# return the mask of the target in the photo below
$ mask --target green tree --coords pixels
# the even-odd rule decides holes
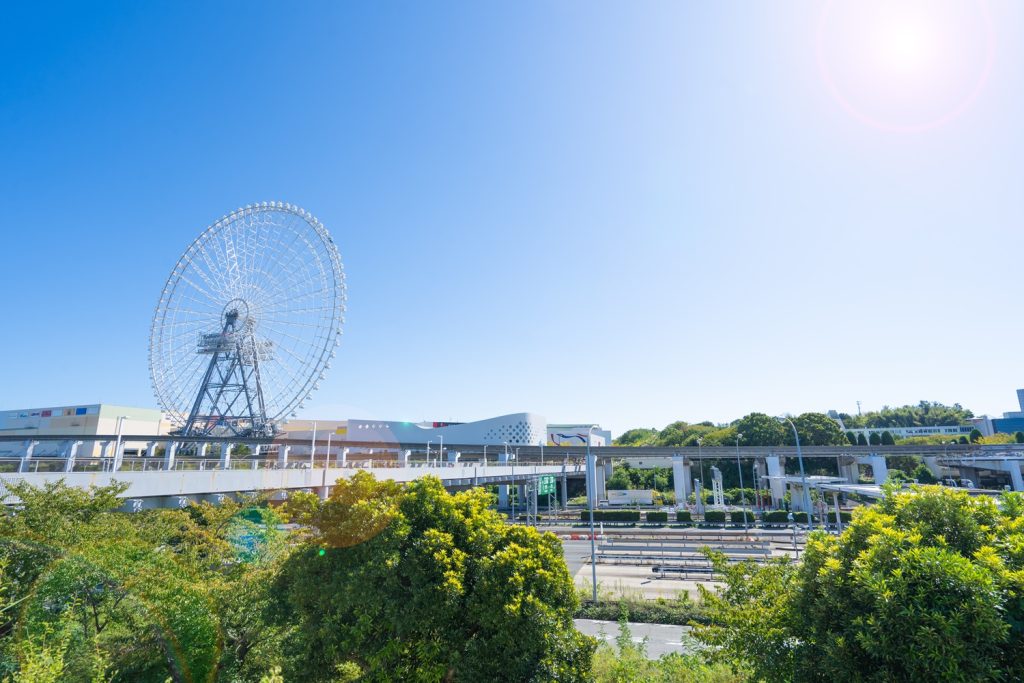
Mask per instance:
[[[1016,431],[1014,435],[1014,441],[1017,443],[1024,443],[1024,432],[1020,431]]]
[[[844,445],[847,440],[837,421],[822,413],[808,412],[800,415],[793,419],[800,437],[801,445],[814,446]],[[792,443],[792,433],[790,429],[787,433],[787,443]]]
[[[881,445],[895,445],[895,441],[893,437],[892,433],[887,430],[882,432],[880,440]]]
[[[778,420],[765,414],[756,412],[748,414],[731,425],[735,432],[742,434],[741,445],[746,446],[781,446],[790,442],[791,437],[788,425],[784,425]]]
[[[613,441],[615,446],[630,446],[635,447],[653,445],[658,436],[658,430],[651,428],[639,428],[626,431]]]
[[[978,443],[982,439],[983,435],[980,430],[976,429],[972,429],[970,433],[968,438],[971,443]]]
[[[857,445],[857,438],[854,432],[848,430],[845,434],[847,440],[849,444],[853,445]]]
[[[882,441],[880,434],[877,432],[871,432],[868,440],[870,445],[881,445]]]
[[[1024,602],[1019,598],[1024,587],[1024,495],[1006,493],[1000,506],[993,500],[939,487],[915,487],[907,494],[889,488],[883,502],[871,508],[860,508],[840,538],[817,532],[810,535],[802,563],[797,564],[781,561],[760,567],[752,564],[729,566],[721,556],[714,560],[724,575],[724,588],[718,593],[705,592],[705,605],[713,625],[698,628],[695,635],[713,648],[714,656],[752,668],[754,678],[768,681],[959,680],[982,681],[1021,680],[1024,675]]]
[[[857,446],[864,446],[868,445],[868,441],[863,432],[857,433]]]
[[[312,514],[313,538],[290,559],[276,586],[275,622],[295,627],[284,648],[291,655],[283,667],[287,680],[330,681],[338,664],[357,662],[365,681],[436,681],[447,680],[584,681],[589,673],[594,644],[575,630],[571,618],[578,601],[556,537],[530,527],[506,525],[490,507],[490,497],[478,489],[449,495],[436,478],[422,478],[403,488],[360,471],[351,480],[338,480],[331,497]]]

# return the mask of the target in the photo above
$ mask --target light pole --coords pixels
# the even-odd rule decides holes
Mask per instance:
[[[430,464],[430,444],[433,442],[429,439],[426,446],[426,463],[428,467]]]
[[[597,503],[596,476],[596,463],[591,452],[591,443],[593,430],[596,426],[592,425],[588,431],[587,442],[587,465],[590,472],[588,476],[588,487],[591,491],[591,501],[589,515],[591,550],[592,580],[593,588],[593,600],[596,605],[598,598],[596,567],[596,552],[594,518],[594,509]]]
[[[484,444],[483,449],[483,467],[486,467],[487,463],[486,457],[487,449],[487,444]]]
[[[443,450],[443,435],[439,435],[439,462],[443,464],[443,457],[444,459]]]
[[[748,521],[745,503],[745,496],[740,458],[739,444],[743,434],[738,433],[736,436],[736,450],[737,466],[739,477],[739,481],[741,496],[741,509],[743,512],[745,532],[749,531]]]
[[[130,417],[129,415],[122,415],[117,417],[115,450],[112,465],[112,471],[116,471],[120,465],[120,454],[122,442],[122,429],[124,420]]]
[[[518,448],[516,452],[510,456],[511,466],[511,477],[510,496],[511,500],[512,522],[516,523],[516,500],[518,491],[515,480],[514,473],[515,460],[516,460],[518,453]],[[506,452],[507,450],[507,441],[506,443]]]
[[[808,524],[809,528],[813,529],[813,517],[810,502],[809,490],[808,490],[804,466],[798,432],[796,425],[787,414],[776,419],[788,422],[792,429],[794,434],[801,479],[801,485],[803,492],[805,512],[808,516]]]

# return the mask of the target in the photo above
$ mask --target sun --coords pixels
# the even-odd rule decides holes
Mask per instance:
[[[975,100],[985,83],[994,58],[994,36],[988,8],[984,0],[825,0],[817,37],[817,53],[819,69],[827,89],[843,108],[857,119],[883,130],[916,132],[944,125],[961,114]]]

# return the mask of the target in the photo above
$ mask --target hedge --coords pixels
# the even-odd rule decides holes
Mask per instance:
[[[731,513],[731,519],[732,523],[742,525],[746,521],[747,524],[754,524],[756,521],[756,516],[750,511],[735,511]],[[744,520],[745,516],[746,520]]]
[[[774,524],[789,524],[788,512],[784,510],[773,510],[764,512],[762,516],[763,523]]]
[[[646,522],[653,523],[664,524],[668,522],[668,512],[660,511],[652,511],[646,513]]]
[[[676,521],[680,523],[692,523],[692,516],[690,511],[686,510],[678,510],[676,513]]]
[[[714,510],[704,512],[704,522],[707,524],[724,524],[727,519],[726,511]]]
[[[593,513],[593,518],[595,522],[639,522],[641,517],[640,510],[595,510]],[[581,510],[581,520],[588,523],[590,519],[590,510]]]

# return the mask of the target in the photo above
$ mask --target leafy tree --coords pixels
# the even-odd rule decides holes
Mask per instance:
[[[314,536],[290,558],[276,585],[275,622],[295,627],[284,648],[290,655],[283,667],[287,680],[330,681],[338,664],[357,663],[364,681],[436,681],[447,680],[584,681],[589,673],[594,644],[574,630],[571,617],[578,601],[556,537],[526,526],[509,526],[490,508],[490,497],[478,489],[449,495],[436,477],[419,479],[404,488],[391,482],[380,482],[361,471],[349,480],[338,480],[331,497],[310,515]]]
[[[857,434],[857,446],[864,446],[868,445],[868,441],[863,432]]]
[[[911,475],[913,479],[914,479],[921,484],[933,484],[937,483],[938,479],[924,463],[920,463],[913,471]]]
[[[881,433],[880,441],[881,445],[895,445],[895,441],[893,437],[892,433],[887,430]]]
[[[872,432],[870,435],[868,440],[870,445],[881,445],[882,441],[880,434],[876,432]]]
[[[1017,443],[1024,443],[1024,432],[1020,431],[1016,431],[1014,435],[1014,441]]]
[[[857,438],[854,432],[848,430],[845,434],[847,441],[852,445],[857,445]]]
[[[967,425],[969,419],[973,418],[973,413],[958,404],[947,406],[937,402],[921,401],[916,405],[909,405],[898,407],[884,407],[879,411],[873,411],[854,416],[844,414],[842,417],[845,424],[850,427],[859,428],[869,427],[878,428],[960,425]]]
[[[788,425],[784,425],[778,420],[763,413],[754,412],[747,415],[732,424],[733,429],[738,433],[742,434],[741,445],[746,446],[781,446],[790,442],[791,436]]]
[[[653,445],[658,436],[658,430],[652,428],[648,429],[642,428],[628,430],[613,441],[615,446],[644,446]]]
[[[766,565],[729,565],[722,556],[714,559],[724,578],[724,587],[717,593],[702,591],[712,625],[696,628],[697,637],[713,648],[714,656],[751,668],[755,680],[775,681],[954,680],[986,681],[1021,680],[1024,675],[1024,602],[1020,598],[1024,584],[1024,494],[1005,494],[1001,506],[993,500],[939,487],[916,487],[904,494],[889,488],[883,502],[871,508],[860,508],[839,538],[818,531],[810,535],[802,563],[781,561]]]
[[[822,413],[809,412],[800,415],[793,419],[800,437],[801,445],[814,446],[821,446],[842,445],[848,442],[837,421]],[[787,430],[787,443],[792,443],[792,431]]]
[[[958,442],[959,444],[964,445],[968,444],[968,438],[965,436],[960,436]]]
[[[983,435],[980,430],[976,429],[972,429],[970,433],[968,438],[971,443],[978,443],[982,439]]]

